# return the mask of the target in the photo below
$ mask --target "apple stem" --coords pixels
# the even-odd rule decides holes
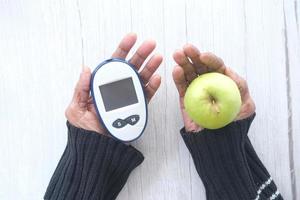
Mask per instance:
[[[212,102],[212,106],[216,113],[219,114],[220,112],[219,107],[216,102],[216,99],[211,95],[209,95],[210,101]]]
[[[216,103],[215,99],[212,99],[212,101],[213,107],[218,114],[220,113],[220,111],[218,105]]]

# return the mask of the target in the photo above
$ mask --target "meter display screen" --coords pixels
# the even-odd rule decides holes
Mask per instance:
[[[105,109],[107,112],[116,109],[130,105],[137,103],[138,103],[138,100],[136,92],[134,86],[132,78],[130,77],[131,78],[126,78],[121,80],[99,86],[99,88],[104,104]]]

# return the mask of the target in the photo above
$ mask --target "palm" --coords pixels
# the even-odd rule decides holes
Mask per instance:
[[[105,129],[100,125],[98,117],[92,99],[89,92],[90,90],[90,84],[91,72],[89,68],[83,68],[83,72],[81,73],[80,78],[75,89],[74,95],[72,100],[70,104],[66,110],[66,116],[69,122],[75,126],[81,128],[94,131],[99,133],[106,134]],[[141,70],[140,75],[143,82],[146,95],[148,102],[149,102],[156,92],[160,84],[161,80],[160,76],[154,73],[161,63],[162,61],[162,56],[158,55],[153,55],[145,65],[143,69]],[[132,57],[129,62],[139,70],[142,66],[145,60],[155,48],[155,41],[145,41],[138,49]],[[125,59],[130,50],[136,42],[136,34],[129,34],[125,36],[112,56],[114,58],[118,58]]]
[[[240,111],[235,120],[238,120],[246,118],[253,114],[255,111],[255,105],[249,93],[248,87],[246,81],[229,68],[224,65],[223,61],[212,53],[200,53],[198,49],[192,45],[186,45],[183,50],[179,50],[175,52],[173,56],[175,61],[179,65],[174,67],[173,74],[173,78],[179,94],[180,106],[185,127],[186,131],[191,132],[197,132],[203,129],[203,128],[195,123],[187,114],[185,110],[183,100],[188,84],[193,80],[199,75],[210,72],[218,72],[223,74],[231,78],[237,85],[239,89],[241,95],[242,101],[242,105]]]

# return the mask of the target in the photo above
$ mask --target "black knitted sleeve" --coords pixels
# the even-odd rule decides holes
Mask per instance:
[[[181,131],[181,134],[192,156],[197,171],[202,180],[206,190],[206,195],[208,200],[248,200],[271,199],[282,199],[281,195],[278,191],[276,186],[266,169],[258,157],[247,135],[250,126],[255,116],[255,114],[246,119],[233,122],[222,128],[214,130],[205,129],[197,133],[186,133],[184,127]]]
[[[98,200],[108,200],[115,199],[125,184],[132,170],[142,163],[144,158],[142,154],[132,146],[129,146],[106,136],[100,134],[75,127],[67,122],[68,130],[68,140],[66,148],[50,181],[44,199],[47,200],[85,200],[89,199]]]

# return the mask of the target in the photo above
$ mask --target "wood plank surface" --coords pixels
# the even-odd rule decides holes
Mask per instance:
[[[66,132],[64,110],[68,103],[73,92],[74,84],[80,71],[81,53],[80,30],[76,5],[71,1],[54,1],[48,2],[36,1],[32,2],[18,1],[0,1],[0,22],[1,26],[0,37],[0,53],[1,57],[0,66],[0,128],[0,148],[1,152],[0,165],[0,199],[6,200],[19,199],[31,200],[42,199],[43,195],[59,159],[65,147],[66,141]]]
[[[137,32],[138,40],[134,50],[146,39],[154,39],[158,43],[155,52],[164,55],[164,61],[158,72],[162,77],[162,84],[158,92],[149,106],[149,121],[145,134],[132,144],[144,154],[145,160],[141,166],[134,170],[125,186],[118,197],[119,200],[192,200],[205,199],[205,190],[186,147],[179,133],[182,123],[178,105],[178,95],[173,82],[171,73],[175,64],[171,54],[186,43],[192,43],[198,46],[201,50],[214,52],[222,58],[226,64],[246,78],[257,107],[257,115],[249,134],[255,148],[273,177],[285,199],[300,199],[300,84],[299,79],[300,45],[300,4],[299,0],[256,0],[248,1],[230,0],[226,1],[218,0],[126,0],[94,0],[86,1],[82,0],[26,1],[18,0],[12,1],[0,0],[0,153],[0,199],[7,200],[16,199],[33,200],[42,198],[49,181],[66,144],[66,131],[64,111],[70,100],[82,65],[94,68],[103,60],[109,58],[121,38],[128,32]]]
[[[266,1],[257,1],[245,1],[245,16],[247,29],[245,34],[247,42],[246,45],[246,53],[247,57],[246,68],[247,78],[249,86],[257,105],[257,116],[252,126],[250,133],[250,137],[257,152],[268,169],[275,182],[277,183],[279,190],[286,199],[292,199],[291,182],[289,159],[288,114],[287,93],[287,83],[285,45],[283,2],[270,0]]]
[[[299,104],[300,100],[300,80],[299,76],[300,72],[300,31],[299,23],[300,11],[300,0],[296,0],[294,1],[284,1],[285,27],[285,35],[286,39],[285,44],[286,57],[287,75],[288,81],[287,79],[288,88],[287,86],[288,95],[289,127],[289,131],[288,131],[290,140],[289,144],[290,154],[290,163],[292,182],[292,190],[295,200],[300,198],[300,155],[299,157],[300,149],[300,108]]]

